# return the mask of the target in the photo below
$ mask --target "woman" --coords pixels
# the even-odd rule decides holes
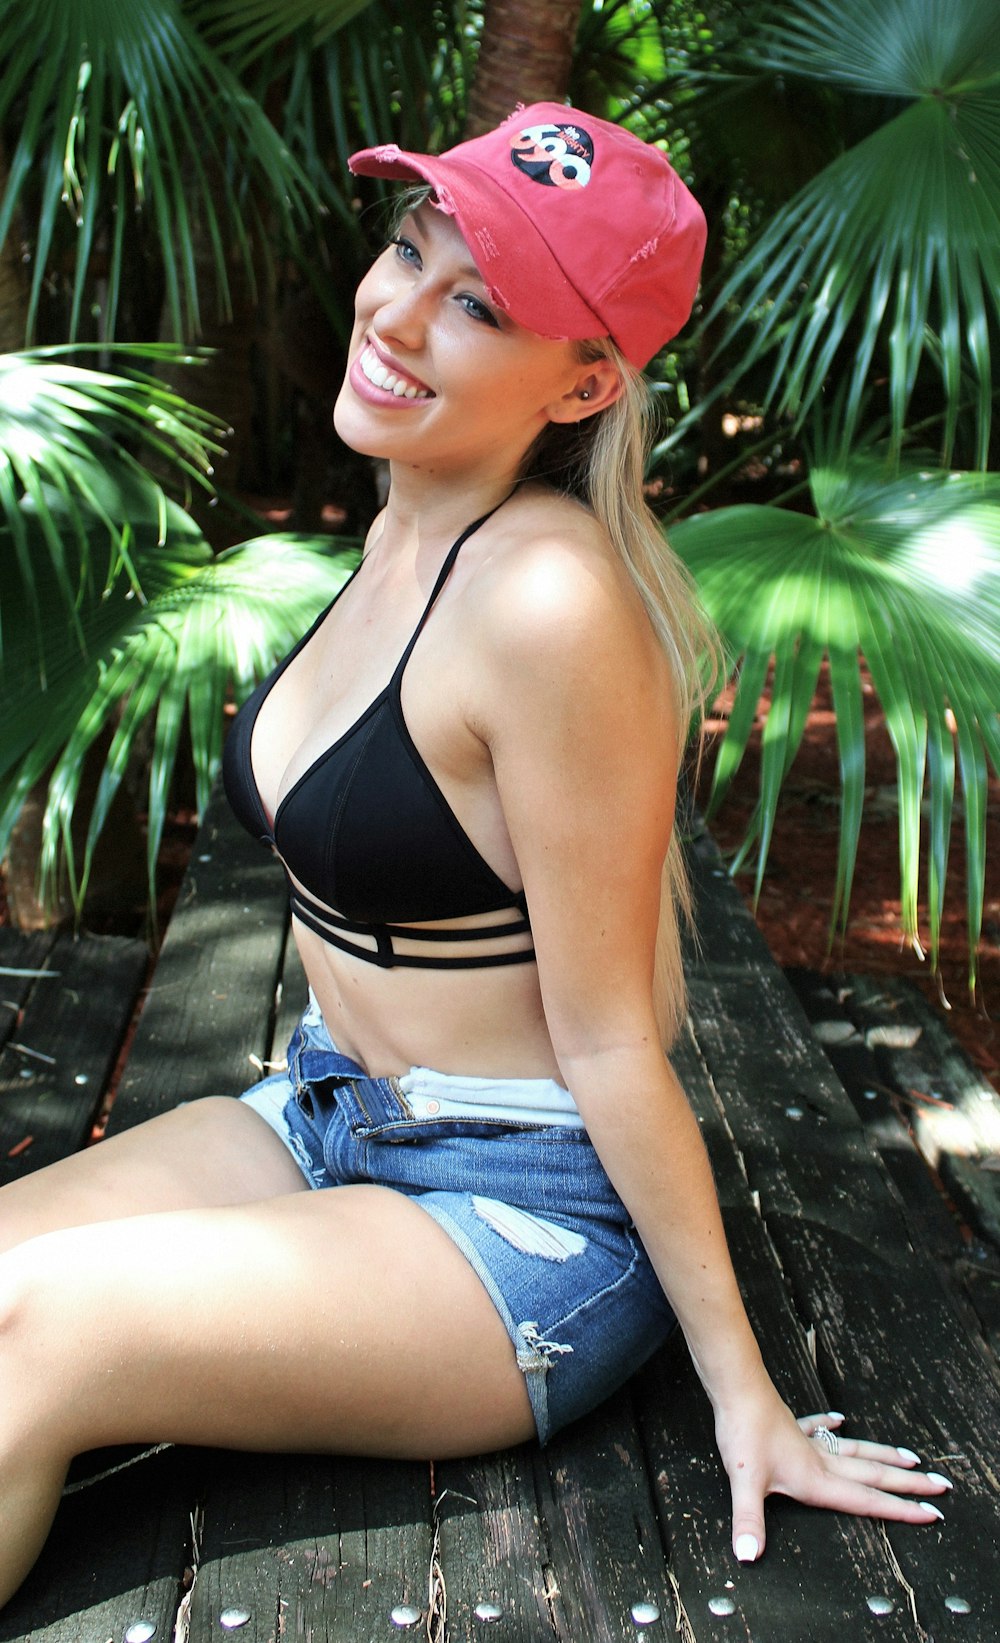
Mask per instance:
[[[71,1456],[87,1447],[142,1440],[416,1456],[472,1453],[549,1433],[605,1396],[680,1322],[714,1410],[718,1445],[732,1485],[734,1555],[752,1561],[763,1549],[766,1494],[920,1524],[941,1515],[920,1498],[950,1487],[908,1451],[833,1437],[836,1414],[796,1422],[769,1382],[741,1303],[697,1126],[662,1051],[682,1008],[675,909],[684,891],[671,837],[676,774],[705,644],[689,595],[642,506],[635,405],[639,367],[682,325],[693,299],[705,229],[698,209],[659,151],[591,116],[544,103],[437,159],[378,148],[354,157],[354,169],[429,184],[362,283],[336,427],[354,448],[389,460],[392,487],[354,580],[242,711],[227,746],[227,784],[238,815],[283,858],[312,999],[289,1049],[289,1067],[244,1098],[197,1101],[3,1190],[3,1349],[0,1384],[8,1440],[3,1462],[0,1600],[24,1577],[48,1528]]]

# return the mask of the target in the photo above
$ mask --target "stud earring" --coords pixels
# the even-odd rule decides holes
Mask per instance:
[[[582,390],[580,395],[581,399],[585,400],[589,400],[591,396],[590,392],[586,390]]]

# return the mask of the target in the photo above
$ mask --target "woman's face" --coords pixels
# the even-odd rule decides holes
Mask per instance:
[[[579,392],[588,384],[593,367],[580,365],[573,343],[541,337],[516,324],[491,300],[455,221],[426,202],[405,218],[396,239],[387,246],[359,286],[346,378],[337,401],[334,420],[340,436],[356,450],[441,474],[466,470],[513,474],[531,443],[550,420],[576,420],[585,408]]]

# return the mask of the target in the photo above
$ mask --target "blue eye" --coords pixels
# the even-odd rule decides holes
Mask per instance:
[[[469,293],[462,293],[458,299],[466,308],[471,317],[494,328],[499,329],[499,322],[491,310],[479,299]]]
[[[416,246],[409,240],[401,236],[397,236],[390,240],[389,244],[395,247],[397,257],[402,261],[412,266],[421,266],[421,258]]]

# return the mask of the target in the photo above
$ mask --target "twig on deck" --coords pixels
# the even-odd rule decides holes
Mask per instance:
[[[884,1523],[880,1527],[885,1553],[893,1573],[905,1591],[917,1634],[922,1643],[929,1643],[929,1635],[921,1624],[917,1612],[915,1592],[902,1570],[890,1541]]]
[[[66,1485],[62,1492],[63,1498],[96,1484],[145,1460],[174,1446],[171,1442],[162,1442],[96,1474]]]
[[[447,1616],[447,1590],[442,1566],[440,1560],[440,1503],[443,1496],[435,1502],[433,1512],[433,1529],[428,1576],[428,1605],[426,1621],[426,1636],[429,1643],[445,1643]]]
[[[432,1541],[429,1565],[428,1586],[428,1608],[426,1622],[426,1636],[429,1643],[446,1643],[447,1631],[447,1591],[444,1573],[440,1557],[441,1523],[441,1509],[444,1501],[450,1494],[477,1507],[478,1501],[455,1490],[446,1488],[434,1501],[432,1516]]]
[[[13,1052],[42,1062],[52,1066],[56,1065],[56,1057],[19,1043],[11,1043],[8,1047]]]
[[[669,1565],[666,1572],[670,1584],[674,1607],[675,1617],[675,1631],[680,1638],[682,1643],[697,1643],[696,1636],[682,1599],[678,1581]]]
[[[204,1523],[204,1510],[200,1504],[190,1513],[191,1537],[191,1560],[184,1572],[185,1591],[179,1604],[174,1626],[173,1643],[188,1643],[190,1628],[190,1611],[201,1558],[201,1539]]]

